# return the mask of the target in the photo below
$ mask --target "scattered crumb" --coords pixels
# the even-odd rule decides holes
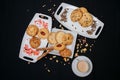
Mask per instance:
[[[76,48],[77,49],[79,49],[78,45]]]
[[[74,53],[76,54],[73,56],[77,57],[78,55],[78,53]]]
[[[52,60],[54,58],[49,58],[49,60]]]
[[[48,9],[49,13],[52,9]]]
[[[49,68],[47,71],[50,72]]]
[[[92,50],[90,47],[89,51],[91,52]]]
[[[30,62],[27,63],[30,64]]]
[[[76,51],[79,52],[79,50]]]
[[[86,42],[85,47],[88,47],[88,43],[87,44]]]
[[[41,7],[45,7],[47,5],[45,4]]]
[[[67,59],[65,58],[63,58],[66,63]]]
[[[46,64],[44,64],[44,67],[46,67]]]
[[[60,61],[56,60],[57,63]]]
[[[56,56],[53,56],[53,58],[56,58]]]
[[[84,49],[81,49],[81,53],[86,53],[87,49],[86,48],[82,48]]]
[[[81,45],[79,44],[78,42],[77,46]]]
[[[53,6],[55,7],[57,5],[54,4]]]

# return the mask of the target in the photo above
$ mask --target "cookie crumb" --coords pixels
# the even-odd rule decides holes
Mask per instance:
[[[60,61],[56,60],[57,63]]]
[[[54,58],[49,58],[49,60],[52,60]]]
[[[76,54],[73,56],[77,57],[78,55],[78,53],[74,53]]]
[[[85,47],[88,47],[88,43],[87,44],[86,42]]]
[[[49,68],[47,71],[50,72]]]
[[[63,58],[66,63],[67,59],[65,58]]]
[[[56,58],[56,56],[53,56],[53,58]]]
[[[46,64],[44,64],[44,67],[46,67]]]
[[[82,48],[84,49],[81,49],[81,53],[86,53],[87,49],[86,48]]]
[[[45,7],[47,5],[45,4],[41,7]]]

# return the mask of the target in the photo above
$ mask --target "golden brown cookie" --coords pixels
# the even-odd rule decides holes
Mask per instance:
[[[84,13],[81,19],[78,21],[81,26],[84,27],[88,27],[92,25],[93,23],[93,18],[91,14],[89,13]]]
[[[40,30],[39,28],[38,36],[39,38],[46,39],[47,38],[49,34],[49,30],[46,28],[41,28]]]
[[[63,44],[59,43],[54,45],[54,49],[59,51],[65,49],[66,46]]]
[[[40,45],[40,39],[36,37],[32,37],[30,40],[30,42],[29,42],[31,47],[34,48],[38,48]]]
[[[66,48],[63,50],[59,51],[59,54],[63,57],[70,57],[72,54],[71,50]]]
[[[49,43],[52,44],[56,44],[57,42],[55,38],[56,34],[56,32],[51,32],[48,37],[49,38],[47,38]]]
[[[78,7],[77,9],[73,10],[70,16],[71,20],[71,21],[75,22],[81,19],[82,15],[82,13]]]
[[[30,36],[35,36],[37,34],[39,30],[37,26],[35,25],[29,25],[26,31],[26,33]]]
[[[72,44],[73,40],[73,35],[70,33],[66,33],[65,36],[65,38],[63,38],[63,44],[69,45]]]
[[[82,13],[87,13],[88,12],[86,8],[85,7],[81,7],[78,9],[80,9]]]
[[[64,42],[63,41],[63,37],[64,39],[65,33],[63,31],[59,31],[57,32],[55,37],[57,42],[60,43]]]

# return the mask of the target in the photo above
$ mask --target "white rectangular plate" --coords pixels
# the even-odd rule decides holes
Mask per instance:
[[[21,45],[19,56],[19,58],[23,59],[23,60],[35,63],[37,61],[37,57],[41,55],[42,55],[43,51],[38,52],[30,46],[29,42],[30,38],[33,38],[25,33],[27,32],[25,31]],[[36,13],[33,18],[29,24],[30,25],[31,24],[36,25],[39,29],[44,27],[47,28],[48,28],[49,32],[51,32],[52,22],[52,18],[49,16],[44,14],[38,13]],[[47,43],[48,43],[47,39],[41,39],[41,43],[39,47],[39,48],[42,47],[46,47]],[[36,51],[37,55],[32,53],[33,54],[28,54],[27,51],[29,51],[33,50],[31,51],[35,53]],[[44,16],[45,18],[40,17],[40,16]]]
[[[80,35],[84,36],[85,37],[94,39],[98,37],[102,30],[104,26],[104,23],[102,22],[94,16],[92,14],[93,18],[93,19],[96,23],[96,27],[93,33],[92,31],[92,34],[89,34],[88,31],[90,31],[92,27],[90,26],[86,28],[81,27],[81,25],[77,22],[72,22],[70,18],[71,13],[74,9],[78,8],[78,7],[65,3],[61,3],[57,10],[56,11],[54,15],[54,16],[58,21],[59,22],[65,27],[69,29],[70,30],[74,31]],[[66,21],[61,21],[62,18],[61,17],[62,13],[65,17],[66,15],[66,20],[68,21],[64,22]],[[67,13],[65,15],[65,9]]]
[[[75,46],[76,43],[77,33],[73,32],[74,31],[64,30],[54,28],[53,27],[52,32],[62,31],[66,33],[71,33],[72,34],[74,38],[73,37],[73,41],[71,45],[67,45],[66,47],[72,51],[72,56],[71,54],[70,58],[73,58]],[[49,53],[51,54],[60,56],[59,52],[56,50],[54,50]],[[48,44],[48,46],[53,46],[50,44]]]

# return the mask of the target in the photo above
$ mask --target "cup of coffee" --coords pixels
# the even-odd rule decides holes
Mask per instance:
[[[81,60],[82,61],[78,61],[77,66],[78,71],[82,72],[83,73],[87,72],[89,69],[89,65],[87,61]]]

